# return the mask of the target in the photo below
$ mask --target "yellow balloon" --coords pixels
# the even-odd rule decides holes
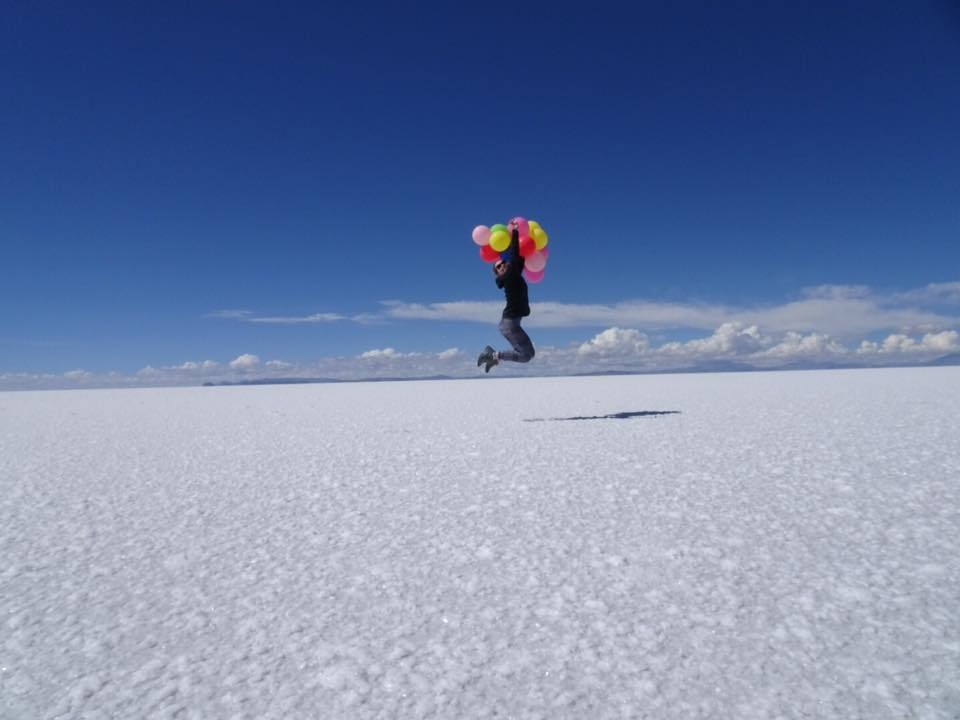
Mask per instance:
[[[535,242],[537,250],[543,249],[548,243],[548,234],[539,226],[531,230],[532,236]]]
[[[532,238],[532,233],[537,229],[541,229],[541,226],[536,221],[530,220],[529,219],[528,224],[530,230],[531,236]]]
[[[510,236],[504,229],[491,234],[489,241],[489,246],[498,252],[503,252],[510,246]]]

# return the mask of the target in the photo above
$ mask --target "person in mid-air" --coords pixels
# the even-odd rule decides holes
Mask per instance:
[[[523,275],[525,261],[519,250],[519,232],[517,222],[511,221],[507,227],[511,232],[511,240],[507,255],[508,260],[500,259],[493,264],[496,285],[505,291],[506,303],[499,326],[500,332],[512,346],[512,350],[495,351],[489,344],[478,357],[477,366],[483,365],[486,372],[502,361],[510,361],[524,363],[528,362],[535,356],[535,350],[530,338],[521,326],[521,318],[531,315],[528,297],[528,287]]]

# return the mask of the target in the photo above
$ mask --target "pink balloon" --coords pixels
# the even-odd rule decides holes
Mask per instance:
[[[525,269],[523,274],[527,281],[527,282],[535,284],[541,282],[544,276],[544,270],[536,271],[532,271],[528,269]]]
[[[546,264],[547,260],[541,251],[537,251],[525,259],[525,268],[532,272],[542,272]]]
[[[472,232],[472,238],[475,244],[481,247],[487,245],[491,234],[490,228],[483,225],[477,225]]]
[[[530,232],[529,223],[525,218],[517,216],[510,221],[517,224],[520,236],[530,236]]]

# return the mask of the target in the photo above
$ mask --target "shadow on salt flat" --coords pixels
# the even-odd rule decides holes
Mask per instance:
[[[573,421],[609,419],[629,419],[639,417],[647,417],[662,416],[676,414],[680,414],[680,411],[670,410],[672,411],[635,411],[621,412],[604,415],[563,417],[547,418],[536,418],[524,419],[525,422]]]

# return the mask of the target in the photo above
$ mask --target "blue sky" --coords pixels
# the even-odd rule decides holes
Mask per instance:
[[[525,324],[540,352],[529,367],[495,369],[502,374],[666,369],[727,360],[767,367],[841,359],[869,364],[924,359],[960,350],[960,91],[960,11],[954,2],[599,3],[562,10],[547,2],[399,4],[311,3],[19,3],[8,5],[0,32],[0,219],[0,389],[105,384],[163,384],[243,377],[474,374],[476,353],[486,344],[502,345],[496,325],[504,301],[470,237],[471,229],[521,215],[539,221],[551,236],[546,280],[530,287],[534,313]]]

